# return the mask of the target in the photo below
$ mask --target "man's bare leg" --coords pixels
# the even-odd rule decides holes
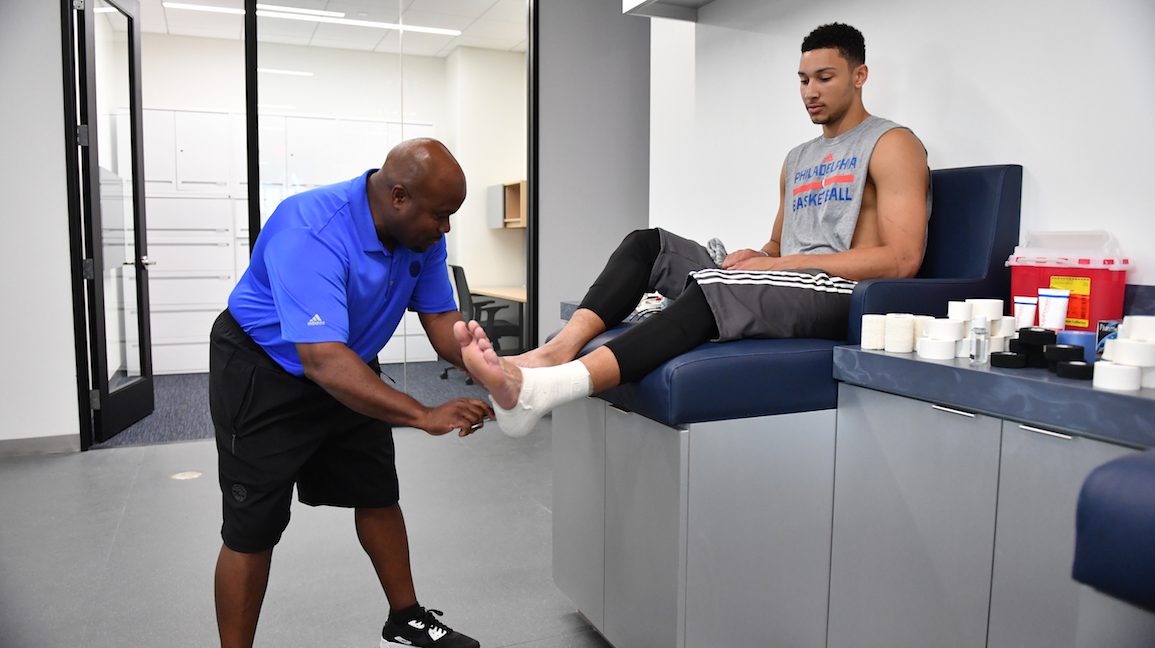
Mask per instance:
[[[545,367],[556,366],[573,360],[584,346],[595,337],[608,329],[604,321],[590,309],[579,308],[556,336],[541,346],[516,356],[510,356],[506,358],[510,363],[523,368]]]
[[[411,569],[406,527],[403,515],[398,504],[385,508],[356,508],[355,513],[355,525],[360,543],[371,560],[392,610],[403,610],[417,603]]]
[[[260,611],[267,586],[271,563],[272,549],[257,553],[240,553],[222,545],[218,558],[215,575],[215,597],[218,628],[222,648],[250,648],[253,644]]]
[[[577,361],[572,361],[559,366],[543,368],[522,368],[496,355],[485,333],[476,322],[454,324],[454,331],[462,350],[463,361],[470,373],[491,395],[497,407],[498,423],[510,436],[522,436],[545,414],[562,402],[608,389],[620,383],[620,372],[616,357],[604,346]]]

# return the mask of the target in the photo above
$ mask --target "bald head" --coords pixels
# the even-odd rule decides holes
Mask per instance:
[[[436,139],[420,138],[403,141],[391,150],[380,170],[369,177],[369,197],[379,237],[387,246],[397,243],[414,250],[423,251],[437,242],[449,229],[449,217],[459,209],[466,196],[466,180],[460,165],[446,147]]]

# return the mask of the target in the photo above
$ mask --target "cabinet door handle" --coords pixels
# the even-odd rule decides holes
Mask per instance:
[[[1022,430],[1036,433],[1067,440],[1073,440],[1072,436],[1025,425],[1019,425],[1019,428]]]
[[[972,413],[936,405],[932,405],[932,408],[941,411],[953,414],[964,416],[970,418],[974,418],[977,416]]]

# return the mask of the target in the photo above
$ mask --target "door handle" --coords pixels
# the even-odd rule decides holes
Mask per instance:
[[[149,266],[156,265],[157,261],[151,260],[146,256],[141,256],[138,261],[145,266]],[[132,261],[126,261],[121,265],[128,266],[134,266],[136,262]]]

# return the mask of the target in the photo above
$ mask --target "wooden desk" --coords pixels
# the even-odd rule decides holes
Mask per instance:
[[[470,293],[474,295],[489,297],[513,302],[517,304],[518,314],[518,324],[520,328],[520,334],[518,340],[519,354],[527,350],[527,341],[525,321],[525,306],[527,299],[527,290],[525,286],[498,286],[494,287],[470,287]]]
[[[472,287],[470,291],[473,294],[497,298],[517,302],[524,304],[527,300],[527,291],[525,286],[502,286],[498,287]]]

